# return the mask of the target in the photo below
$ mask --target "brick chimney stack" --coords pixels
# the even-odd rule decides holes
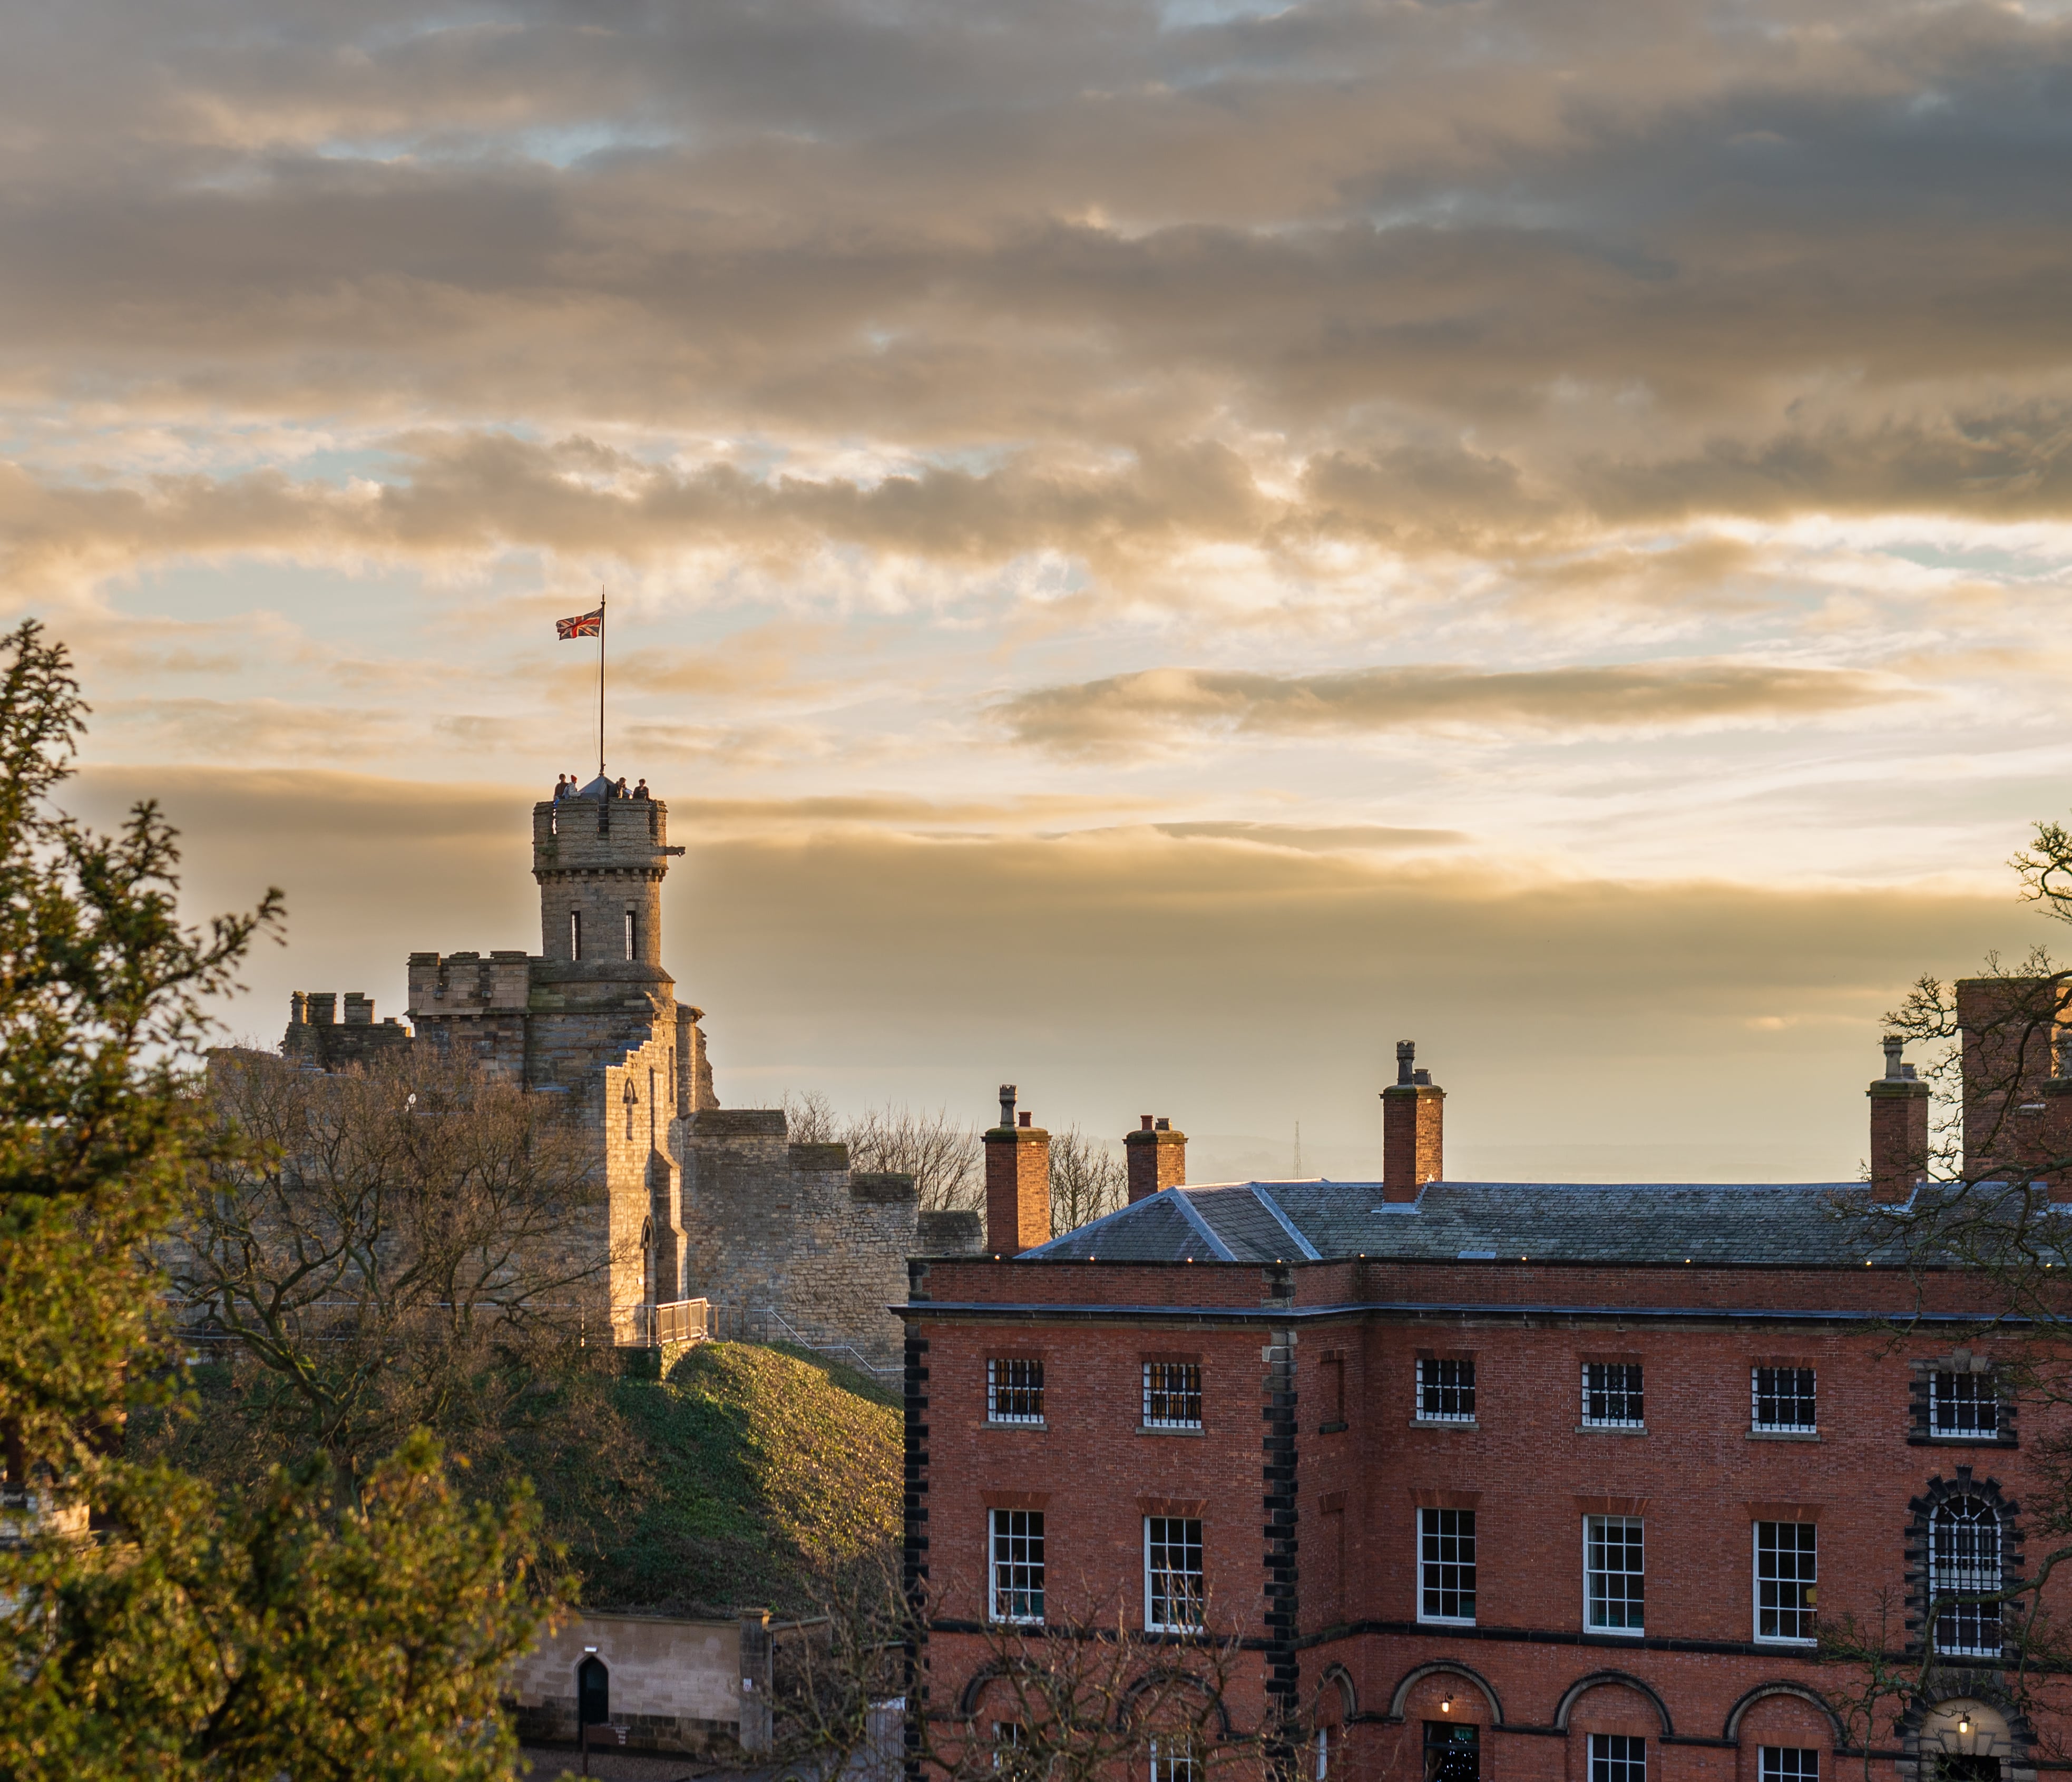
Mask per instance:
[[[1914,1068],[1901,1060],[1905,1042],[1901,1035],[1886,1035],[1882,1043],[1886,1064],[1885,1076],[1870,1084],[1867,1092],[1870,1102],[1871,1200],[1897,1204],[1908,1200],[1927,1170],[1930,1085],[1915,1078]]]
[[[1049,1135],[1046,1130],[1034,1128],[1029,1113],[1016,1113],[1017,1086],[1005,1084],[1000,1087],[1001,1124],[984,1134],[987,1216],[986,1248],[989,1253],[1005,1257],[1048,1241],[1052,1236],[1049,1175]]]
[[[2061,1029],[2054,1041],[2055,1074],[2038,1085],[2044,1110],[2041,1124],[2042,1175],[2049,1185],[2050,1198],[2054,1202],[2072,1202],[2072,1033]]]
[[[1186,1139],[1184,1133],[1171,1128],[1168,1117],[1142,1115],[1141,1130],[1126,1134],[1124,1142],[1127,1167],[1128,1202],[1132,1204],[1157,1192],[1184,1184],[1186,1178]]]
[[[1383,1105],[1383,1201],[1408,1203],[1415,1200],[1424,1183],[1443,1175],[1443,1090],[1432,1084],[1429,1071],[1414,1068],[1415,1042],[1397,1042],[1398,1081],[1380,1093]]]

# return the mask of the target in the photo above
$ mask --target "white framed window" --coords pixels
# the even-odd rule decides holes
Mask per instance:
[[[1476,1420],[1475,1364],[1473,1359],[1440,1359],[1426,1357],[1417,1361],[1416,1421],[1424,1422],[1466,1422]]]
[[[1205,1610],[1202,1525],[1199,1518],[1151,1516],[1145,1517],[1145,1617],[1148,1632],[1194,1632],[1204,1626]]]
[[[987,1418],[990,1423],[1039,1424],[1044,1422],[1043,1360],[1032,1357],[989,1359],[987,1362]]]
[[[1202,1410],[1202,1373],[1198,1362],[1146,1360],[1142,1366],[1142,1422],[1146,1428],[1201,1428]]]
[[[1931,1597],[1940,1598],[1996,1592],[2003,1587],[2000,1529],[1996,1510],[1982,1498],[1967,1495],[1949,1497],[1936,1506],[1930,1517],[1929,1587]],[[2000,1656],[2004,1644],[1999,1603],[1946,1603],[1935,1619],[1935,1639],[1938,1652],[1949,1656]]]
[[[1593,1734],[1589,1736],[1589,1782],[1646,1782],[1645,1739],[1636,1736]]]
[[[1419,1524],[1419,1620],[1472,1625],[1476,1614],[1476,1554],[1475,1511],[1420,1507],[1417,1512]]]
[[[1811,1368],[1757,1367],[1751,1369],[1752,1429],[1766,1431],[1811,1433],[1817,1430],[1815,1373]]]
[[[991,1555],[990,1619],[998,1624],[1041,1624],[1044,1619],[1045,1558],[1044,1512],[1032,1510],[994,1508],[989,1512]]]
[[[1759,1746],[1758,1782],[1819,1782],[1819,1753],[1816,1748],[1787,1747]]]
[[[1327,1727],[1320,1726],[1316,1730],[1314,1744],[1314,1782],[1328,1782],[1330,1770],[1330,1732]]]
[[[1816,1525],[1811,1522],[1757,1521],[1753,1525],[1754,1553],[1755,1636],[1758,1640],[1811,1643],[1815,1638],[1815,1604],[1817,1599]]]
[[[1585,1517],[1585,1625],[1589,1630],[1639,1635],[1644,1632],[1644,1549],[1642,1520],[1636,1516],[1592,1516]]]
[[[1150,1782],[1200,1782],[1200,1772],[1192,1740],[1183,1736],[1156,1737],[1150,1741],[1149,1759]]]
[[[1024,1728],[1022,1723],[1014,1722],[994,1722],[992,1729],[992,1768],[996,1772],[1001,1771],[1021,1753],[1025,1743]]]
[[[1641,1364],[1587,1362],[1582,1365],[1582,1422],[1588,1426],[1644,1427],[1642,1382],[1643,1370]]]
[[[1938,1369],[1929,1377],[1929,1434],[1932,1436],[1970,1436],[1996,1434],[1999,1427],[1997,1388],[1992,1373]]]

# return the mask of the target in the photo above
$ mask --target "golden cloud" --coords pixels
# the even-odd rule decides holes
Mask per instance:
[[[1005,702],[997,710],[1018,740],[1067,755],[1145,746],[1190,732],[1230,731],[1260,735],[1443,730],[1482,732],[1525,730],[1596,733],[1800,722],[1922,695],[1891,677],[1858,671],[1709,661],[1502,672],[1430,665],[1286,677],[1232,670],[1162,669],[1034,691]]]

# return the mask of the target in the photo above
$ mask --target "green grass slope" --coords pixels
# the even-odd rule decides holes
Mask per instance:
[[[732,1343],[701,1344],[687,1352],[661,1381],[622,1381],[615,1389],[615,1408],[640,1450],[622,1488],[635,1496],[587,1553],[572,1542],[590,1605],[699,1614],[754,1603],[791,1613],[812,1606],[815,1578],[898,1539],[903,1467],[898,1398],[865,1377],[800,1351]]]

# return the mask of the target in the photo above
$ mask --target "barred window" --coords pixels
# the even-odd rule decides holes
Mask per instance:
[[[1589,1782],[1646,1782],[1645,1739],[1636,1736],[1591,1734],[1589,1737]]]
[[[1192,1632],[1204,1625],[1204,1585],[1202,1525],[1199,1518],[1155,1517],[1145,1517],[1146,1626],[1153,1632]]]
[[[1759,1782],[1819,1782],[1819,1751],[1815,1748],[1764,1747],[1759,1747]]]
[[[1757,1368],[1752,1369],[1752,1427],[1760,1430],[1814,1431],[1817,1427],[1815,1370],[1809,1368]]]
[[[1586,1627],[1591,1630],[1638,1634],[1644,1630],[1644,1576],[1643,1522],[1638,1517],[1593,1516],[1585,1518]]]
[[[1998,1427],[1998,1393],[1992,1373],[1937,1370],[1930,1375],[1930,1433],[1933,1435],[1995,1434]]]
[[[1200,1364],[1193,1362],[1149,1361],[1144,1363],[1142,1420],[1146,1427],[1198,1428],[1202,1426],[1202,1401]]]
[[[1155,1738],[1150,1741],[1149,1764],[1150,1782],[1200,1782],[1200,1773],[1192,1741],[1183,1735],[1167,1738]]]
[[[1755,1554],[1756,1638],[1765,1640],[1811,1641],[1815,1638],[1815,1605],[1817,1599],[1816,1531],[1813,1523],[1758,1521],[1754,1525]]]
[[[1643,1426],[1642,1368],[1639,1364],[1585,1363],[1582,1368],[1582,1422],[1593,1426],[1639,1427]]]
[[[1467,1422],[1475,1420],[1475,1363],[1472,1359],[1446,1360],[1424,1358],[1418,1361],[1417,1418],[1418,1421]]]
[[[987,1361],[987,1411],[989,1422],[998,1423],[1041,1423],[1044,1419],[1043,1361],[1039,1358],[993,1358]]]
[[[991,1619],[996,1622],[1034,1624],[1044,1620],[1045,1533],[1042,1511],[995,1509],[990,1512],[992,1558]]]
[[[1419,1509],[1420,1620],[1472,1624],[1475,1618],[1476,1582],[1475,1513],[1473,1510],[1422,1508]]]
[[[1992,1506],[1975,1496],[1949,1497],[1934,1508],[1930,1523],[1929,1587],[1931,1597],[1940,1599],[1999,1591],[2003,1587],[1999,1519]],[[1935,1640],[1939,1652],[1947,1655],[1999,1656],[2003,1645],[1999,1603],[1945,1603],[1935,1620]]]

